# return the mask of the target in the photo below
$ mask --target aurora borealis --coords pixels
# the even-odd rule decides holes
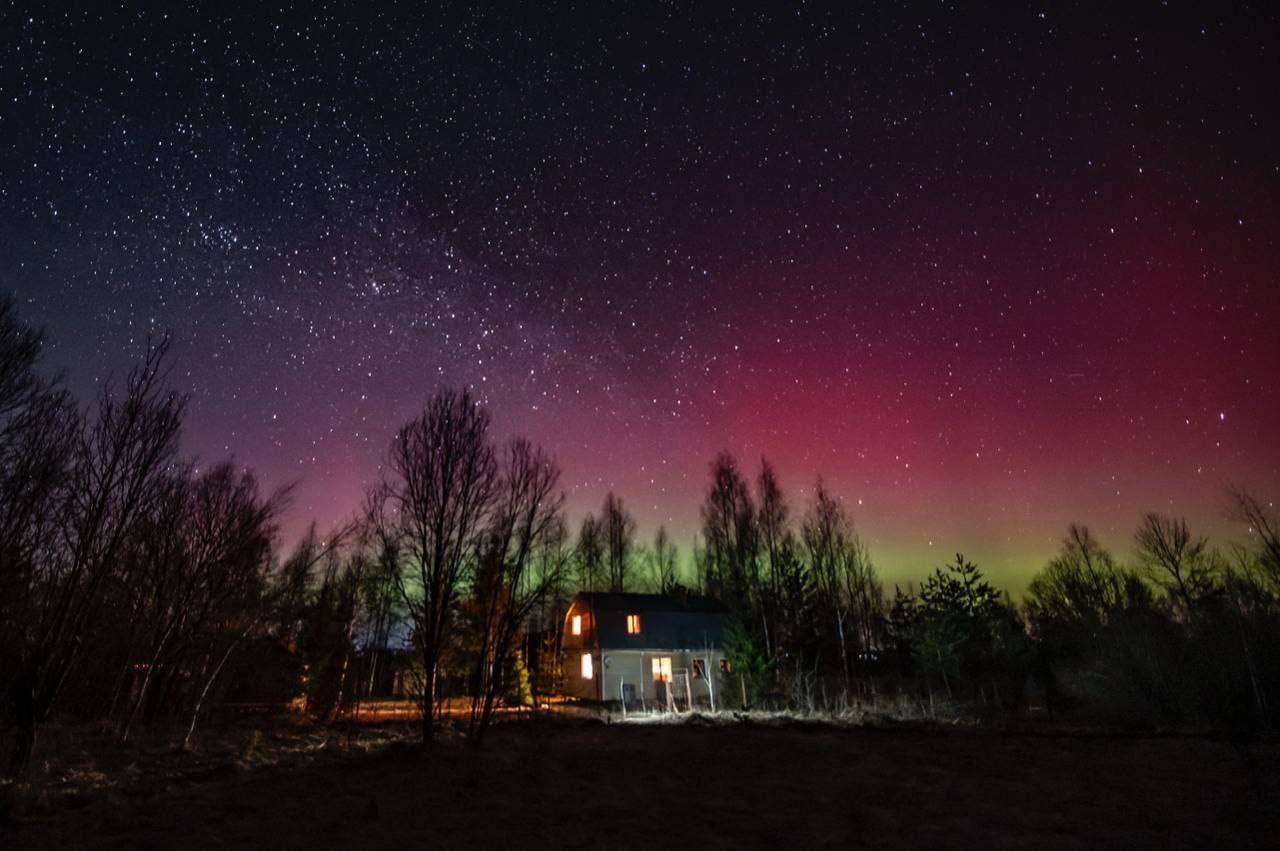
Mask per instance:
[[[1270,501],[1280,493],[1280,316],[1275,18],[1268,10],[1179,12],[1156,3],[1113,8],[1048,5],[1001,14],[939,4],[917,13],[886,4],[776,9],[595,4],[511,13],[422,6],[408,14],[304,7],[236,16],[216,5],[104,13],[87,7],[4,12],[0,88],[0,287],[51,334],[48,360],[82,393],[135,358],[148,333],[169,328],[177,340],[176,386],[193,395],[185,448],[210,462],[231,454],[271,485],[300,482],[286,535],[355,513],[394,432],[440,383],[473,385],[492,408],[499,432],[528,434],[559,457],[575,519],[614,488],[637,515],[643,540],[665,522],[687,556],[711,457],[728,447],[753,471],[762,454],[775,464],[797,512],[818,473],[843,497],[887,580],[914,579],[960,550],[1015,589],[1054,551],[1067,522],[1082,521],[1123,554],[1142,510],[1182,514],[1224,543],[1241,532],[1224,519],[1226,485],[1239,482]]]

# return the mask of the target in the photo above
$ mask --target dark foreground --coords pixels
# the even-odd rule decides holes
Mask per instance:
[[[159,848],[357,846],[693,848],[748,846],[825,847],[854,845],[1096,847],[1275,847],[1280,840],[1275,744],[1254,750],[1264,773],[1250,772],[1235,748],[1202,738],[1127,738],[910,729],[888,730],[742,726],[608,726],[578,723],[512,723],[494,730],[483,752],[473,752],[450,740],[425,755],[417,746],[393,744],[376,753],[251,769],[230,763],[172,783],[75,800],[74,804],[31,813],[0,829],[0,846],[16,848],[79,847]]]

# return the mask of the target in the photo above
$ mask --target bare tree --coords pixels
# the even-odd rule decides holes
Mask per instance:
[[[1126,607],[1130,598],[1131,583],[1141,581],[1121,570],[1110,552],[1097,541],[1087,527],[1071,523],[1060,552],[1031,582],[1026,606],[1031,622],[1037,626],[1083,623],[1093,627],[1105,625],[1113,613]]]
[[[759,538],[756,513],[750,490],[732,455],[722,451],[711,465],[712,481],[701,508],[703,535],[705,541],[704,564],[709,593],[721,599],[747,623],[759,628],[764,637],[767,651],[770,646],[769,626],[760,603],[761,597],[759,566]]]
[[[159,685],[159,696],[151,702],[158,706],[172,690],[189,657],[221,644],[231,622],[257,607],[271,566],[275,521],[287,499],[287,488],[263,499],[253,476],[224,462],[195,477],[186,469],[170,476],[164,497],[140,523],[125,580],[135,594],[132,622],[146,631],[139,643],[131,639],[126,668],[142,668],[142,680],[126,710],[120,737],[126,738],[153,685]]]
[[[1232,517],[1247,524],[1251,536],[1256,536],[1259,552],[1259,560],[1273,588],[1280,590],[1280,515],[1271,504],[1266,505],[1242,487],[1233,487],[1229,492]]]
[[[57,383],[42,379],[36,371],[44,335],[21,324],[10,299],[0,299],[0,721],[17,733],[9,770],[15,774],[25,769],[35,743],[36,728],[43,713],[42,692],[47,689],[44,662],[49,649],[42,617],[51,603],[54,582],[62,576],[66,562],[61,523],[82,423],[67,394]]]
[[[366,630],[362,658],[364,664],[357,696],[372,697],[379,674],[389,652],[394,626],[404,616],[403,601],[398,592],[396,583],[398,554],[381,539],[369,543],[375,549],[372,562],[360,587],[361,607],[364,613]]]
[[[0,628],[20,629],[31,601],[25,594],[37,585],[36,575],[52,554],[49,544],[57,539],[58,502],[63,496],[80,421],[69,396],[58,382],[41,379],[36,370],[44,339],[42,333],[22,326],[8,298],[0,298]]]
[[[401,428],[392,446],[386,475],[373,501],[373,519],[385,541],[393,542],[400,559],[397,581],[414,627],[414,640],[423,662],[423,739],[429,743],[433,738],[438,685],[437,674],[446,632],[464,577],[473,565],[493,500],[499,472],[489,435],[490,415],[467,390],[438,392],[421,415]]]
[[[860,649],[874,649],[878,624],[884,609],[883,593],[871,563],[866,547],[856,534],[841,502],[831,494],[820,479],[815,487],[815,498],[802,524],[802,537],[822,603],[828,608],[834,623],[846,686],[851,684],[853,660],[850,653],[850,638],[856,638]]]
[[[567,520],[562,511],[543,537],[533,567],[536,577],[533,581],[540,592],[528,619],[525,637],[525,650],[526,658],[535,653],[539,661],[536,666],[526,666],[534,671],[532,685],[535,701],[539,696],[555,693],[559,688],[562,676],[560,653],[566,612],[572,595],[572,571],[574,560]]]
[[[186,596],[191,610],[186,614],[183,640],[175,643],[165,672],[165,695],[174,692],[181,671],[191,675],[192,685],[203,683],[191,711],[191,722],[184,744],[189,742],[204,703],[236,649],[261,626],[270,610],[270,578],[275,565],[277,520],[291,500],[292,485],[284,485],[264,497],[253,474],[226,461],[199,476],[194,483],[188,537],[191,542],[186,582],[195,588]],[[182,664],[193,656],[200,664]]]
[[[370,577],[377,575],[379,567],[385,567],[371,553],[369,527],[358,523],[341,529],[329,541],[319,562],[321,569],[313,591],[308,596],[300,642],[309,672],[304,693],[309,711],[326,720],[335,720],[345,711],[348,690],[358,697],[359,686],[352,674],[351,665],[358,648],[358,632],[370,626],[370,614],[363,605]],[[381,573],[381,584],[386,586],[388,577]]]
[[[602,523],[589,513],[582,520],[574,553],[579,589],[586,591],[597,591],[604,587],[605,548]]]
[[[784,558],[789,530],[789,510],[772,466],[767,459],[762,459],[760,472],[757,480],[758,520],[759,538],[765,566],[760,603],[763,621],[766,625],[766,649],[771,659],[778,653],[777,621],[784,594],[786,567]]]
[[[31,582],[22,593],[30,608],[30,624],[19,650],[18,675],[11,693],[16,710],[18,733],[11,765],[13,772],[24,770],[34,749],[37,727],[48,715],[91,637],[109,580],[121,570],[120,558],[139,518],[147,515],[165,492],[165,473],[174,460],[186,399],[164,388],[169,340],[151,341],[142,359],[128,377],[121,397],[109,381],[99,396],[92,421],[76,435],[66,481],[65,496],[58,510],[59,535],[56,548],[50,547],[42,567],[29,575]]]
[[[201,703],[231,652],[260,628],[293,655],[297,655],[306,674],[300,676],[297,683],[306,709],[341,710],[340,702],[334,699],[334,682],[345,674],[342,663],[354,626],[355,587],[369,568],[364,550],[370,527],[349,521],[321,536],[313,523],[272,575],[254,611],[232,630],[225,651],[206,684]],[[192,715],[192,731],[199,712],[199,705]]]
[[[554,572],[535,569],[539,554],[550,539],[561,532],[564,495],[557,492],[560,470],[550,457],[523,438],[515,438],[505,447],[492,515],[475,584],[476,598],[482,613],[481,635],[475,658],[475,684],[467,736],[472,744],[479,746],[492,718],[495,701],[506,685],[508,667],[517,634],[557,577]]]
[[[671,592],[679,583],[678,574],[678,555],[676,546],[671,540],[665,526],[660,525],[655,535],[650,559],[652,570],[652,580],[654,588],[658,593],[666,594]]]
[[[1200,602],[1212,594],[1218,586],[1221,564],[1217,554],[1210,550],[1206,537],[1192,537],[1185,520],[1166,517],[1149,512],[1142,519],[1135,537],[1139,560],[1147,570],[1153,581],[1162,586],[1183,611],[1184,616],[1190,616]]]
[[[626,590],[633,557],[636,523],[633,516],[625,509],[622,499],[610,492],[606,497],[600,521],[603,531],[605,559],[610,591],[621,592]]]

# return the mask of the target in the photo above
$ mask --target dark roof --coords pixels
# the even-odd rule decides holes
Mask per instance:
[[[594,612],[611,611],[630,613],[661,612],[683,612],[688,613],[727,614],[727,609],[719,602],[711,598],[688,595],[671,595],[644,593],[601,592],[581,592],[575,598],[585,601]]]
[[[724,606],[712,599],[685,595],[676,595],[586,592],[578,595],[574,601],[588,607],[594,618],[598,644],[603,649],[693,649],[721,646],[728,613]],[[640,634],[627,634],[626,617],[629,613],[641,616]]]

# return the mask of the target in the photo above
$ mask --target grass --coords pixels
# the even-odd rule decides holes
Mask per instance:
[[[127,848],[345,845],[411,843],[442,847],[648,847],[679,844],[705,848],[738,847],[772,837],[802,848],[846,845],[1112,847],[1140,845],[1266,847],[1280,834],[1275,798],[1280,745],[1264,742],[1258,762],[1268,773],[1251,775],[1231,746],[1207,737],[1032,735],[929,724],[878,726],[821,723],[813,718],[745,714],[654,719],[648,723],[606,724],[590,720],[537,718],[498,725],[482,751],[467,749],[455,731],[429,750],[414,743],[415,724],[340,730],[293,724],[265,730],[235,730],[192,753],[143,747],[132,756],[106,748],[83,747],[80,759],[37,777],[25,794],[48,796],[1,828],[0,843],[11,847],[94,846]]]

